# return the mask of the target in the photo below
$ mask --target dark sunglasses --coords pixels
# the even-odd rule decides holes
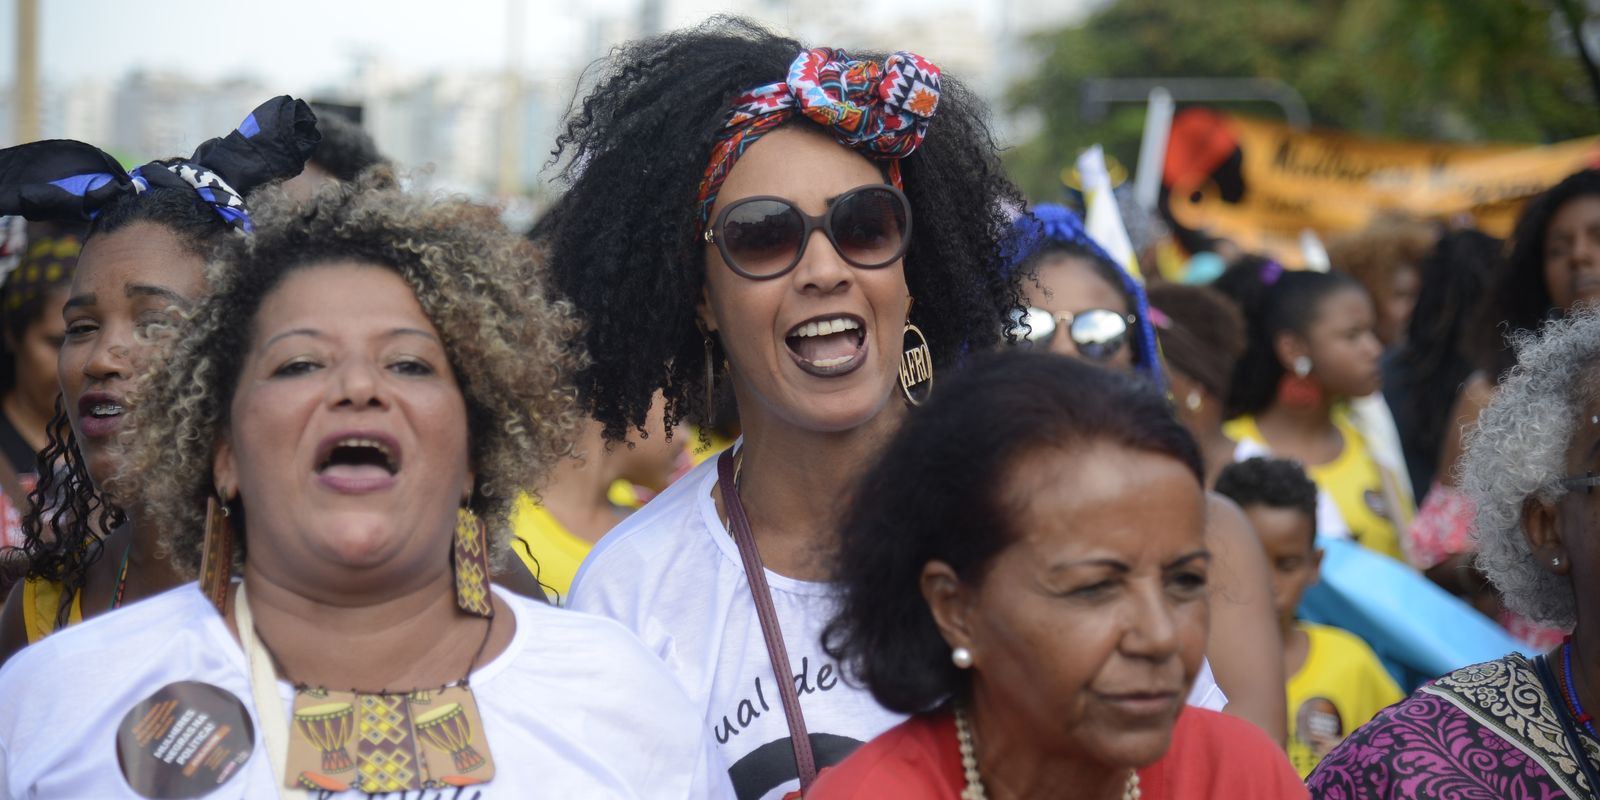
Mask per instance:
[[[725,207],[704,235],[705,243],[717,245],[724,261],[739,275],[756,281],[777,278],[791,271],[800,261],[813,232],[821,229],[839,255],[848,263],[859,268],[874,269],[887,266],[905,256],[911,232],[911,210],[905,195],[894,186],[873,184],[854,188],[831,200],[822,216],[808,216],[787,199],[769,196],[743,198]]]
[[[1106,309],[1091,309],[1075,313],[1056,314],[1038,307],[1029,307],[1025,310],[1012,312],[1009,331],[1017,337],[1018,343],[1027,346],[1048,347],[1058,333],[1064,329],[1081,355],[1091,360],[1104,361],[1114,357],[1126,342],[1130,326],[1138,320],[1135,316]]]

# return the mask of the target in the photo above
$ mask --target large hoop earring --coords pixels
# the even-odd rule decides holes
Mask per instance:
[[[899,377],[902,391],[908,403],[914,406],[920,406],[931,394],[934,379],[931,352],[923,332],[908,319],[903,332],[903,351],[899,366]]]
[[[227,498],[219,491],[217,495],[208,498],[199,581],[202,592],[220,612],[224,610],[232,580],[236,545],[229,519],[230,513]]]
[[[458,519],[454,534],[453,565],[457,606],[463,611],[481,617],[492,617],[493,610],[490,598],[487,529],[483,522],[468,508],[458,509]]]

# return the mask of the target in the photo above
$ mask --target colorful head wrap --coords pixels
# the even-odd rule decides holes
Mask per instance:
[[[1080,217],[1070,209],[1057,204],[1041,203],[1018,217],[1013,226],[1013,236],[1008,248],[1007,273],[1014,271],[1050,241],[1073,245],[1088,251],[1092,257],[1103,261],[1114,268],[1121,279],[1123,289],[1133,301],[1137,335],[1135,365],[1150,376],[1160,388],[1166,388],[1161,368],[1151,310],[1143,286],[1088,234]]]
[[[903,190],[898,160],[912,153],[923,139],[940,97],[940,69],[920,56],[902,51],[889,56],[882,64],[853,60],[843,49],[819,48],[800,53],[791,65],[786,81],[762,86],[735,97],[720,139],[716,144],[698,192],[700,226],[705,229],[719,189],[739,157],[753,142],[799,113],[826,129],[841,143],[871,158],[887,160],[890,182]]]
[[[167,163],[151,162],[126,173],[114,158],[92,145],[72,140],[45,140],[0,150],[0,214],[20,215],[33,220],[93,220],[108,203],[120,197],[139,194],[153,187],[183,188],[196,192],[228,225],[241,232],[249,232],[252,226],[242,197],[265,182],[298,174],[320,139],[314,114],[304,102],[282,95],[261,105],[227,136],[203,142],[190,158]]]

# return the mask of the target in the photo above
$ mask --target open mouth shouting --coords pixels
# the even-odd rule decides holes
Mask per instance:
[[[81,396],[78,405],[78,428],[81,435],[89,439],[98,439],[112,435],[119,429],[128,407],[123,398],[119,395],[107,392],[89,392]]]
[[[334,491],[346,494],[362,494],[384,490],[394,485],[401,466],[401,448],[394,438],[386,434],[371,432],[342,432],[324,438],[318,447],[314,471],[320,484]]]
[[[784,340],[788,351],[800,369],[809,374],[820,377],[833,377],[848,374],[863,364],[867,347],[865,322],[855,315],[831,315],[809,319],[791,328]]]

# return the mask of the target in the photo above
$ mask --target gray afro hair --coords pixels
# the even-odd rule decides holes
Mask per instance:
[[[1565,476],[1566,454],[1584,405],[1595,393],[1594,382],[1587,377],[1590,367],[1600,361],[1600,313],[1590,308],[1548,323],[1537,333],[1521,332],[1511,337],[1519,362],[1500,384],[1497,394],[1480,416],[1477,430],[1469,435],[1461,472],[1461,486],[1476,506],[1472,530],[1478,544],[1477,564],[1501,593],[1508,608],[1541,623],[1569,630],[1575,622],[1574,590],[1568,580],[1547,570],[1534,555],[1522,531],[1522,508],[1529,497],[1551,504],[1567,493],[1560,480]]]

